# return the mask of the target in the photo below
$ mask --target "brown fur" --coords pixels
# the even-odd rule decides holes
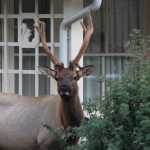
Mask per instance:
[[[82,68],[78,66],[79,61],[85,52],[89,44],[91,37],[93,33],[93,28],[92,19],[90,15],[85,18],[85,24],[83,24],[83,28],[85,35],[84,39],[78,54],[72,62],[69,68],[64,68],[64,66],[56,56],[52,54],[48,47],[46,40],[45,24],[39,20],[38,22],[38,26],[35,26],[39,34],[44,49],[43,50],[48,56],[51,60],[55,66],[55,71],[47,67],[42,69],[44,74],[52,77],[57,80],[58,88],[58,92],[60,96],[38,97],[28,97],[6,94],[0,94],[0,150],[59,150],[58,145],[55,145],[55,137],[54,133],[49,131],[43,124],[55,129],[63,127],[65,129],[69,127],[79,127],[83,118],[83,113],[78,94],[78,90],[77,81],[83,76],[91,74],[92,67],[88,66]],[[71,137],[68,139],[68,143],[73,144],[77,144],[78,138]]]
[[[48,150],[48,145],[52,149],[54,148],[55,138],[56,138],[53,132],[50,132],[44,125],[48,126],[55,130],[56,129],[63,128],[65,129],[69,127],[79,127],[83,118],[83,112],[78,94],[78,89],[77,82],[82,75],[88,73],[89,75],[89,68],[91,71],[91,67],[86,67],[81,70],[76,69],[76,67],[72,68],[60,68],[56,71],[51,69],[46,68],[44,71],[49,75],[53,74],[53,77],[57,80],[58,88],[58,92],[60,96],[31,97],[20,96],[7,94],[0,94],[0,113],[4,115],[0,115],[0,146],[5,150],[34,150],[38,148],[40,150]],[[79,138],[75,136],[74,137],[70,136],[67,141],[70,144],[76,144]],[[66,96],[66,89],[68,93]],[[79,77],[79,71],[81,72]],[[57,146],[55,149],[58,150]]]

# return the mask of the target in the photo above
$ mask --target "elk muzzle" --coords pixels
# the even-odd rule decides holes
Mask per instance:
[[[71,89],[68,83],[67,85],[64,81],[64,83],[60,85],[58,91],[61,97],[62,97],[66,98],[71,96]]]

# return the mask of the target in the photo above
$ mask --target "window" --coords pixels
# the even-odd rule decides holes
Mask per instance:
[[[43,95],[49,95],[51,92],[51,88],[53,80],[39,74],[38,66],[51,66],[51,63],[46,54],[43,53],[41,46],[43,46],[39,42],[38,34],[34,28],[34,25],[38,18],[39,18],[46,23],[46,29],[48,45],[57,55],[59,52],[59,27],[61,22],[63,18],[63,0],[56,0],[55,2],[52,0],[10,0],[4,1],[6,0],[0,0],[0,91],[7,92],[11,92],[16,93],[20,95],[30,95],[34,96]],[[61,4],[60,8],[56,6],[57,3]]]
[[[128,40],[129,35],[133,29],[139,29],[143,30],[143,5],[143,1],[137,0],[106,0],[102,2],[102,6],[99,11],[95,12],[93,15],[93,19],[95,32],[94,33],[87,53],[84,58],[84,64],[91,64],[95,65],[97,70],[95,74],[89,77],[85,78],[84,83],[84,90],[85,100],[91,99],[96,99],[101,96],[105,95],[106,88],[106,84],[104,80],[101,80],[102,77],[113,80],[119,79],[123,73],[127,70],[127,63],[129,58],[124,47],[125,42]],[[90,4],[93,1],[89,0],[85,0],[84,3],[85,6]]]
[[[19,12],[19,0],[7,0],[7,4],[6,8],[7,6],[6,10],[7,8],[7,13],[10,14],[18,14]],[[1,1],[2,1],[3,0],[1,0]]]
[[[0,14],[3,14],[4,12],[4,6],[2,0],[0,0]]]
[[[33,12],[34,14],[35,10],[35,0],[22,0],[22,6],[21,4],[22,8],[22,12],[25,13],[32,13]]]
[[[0,42],[3,42],[4,40],[4,19],[0,18]]]

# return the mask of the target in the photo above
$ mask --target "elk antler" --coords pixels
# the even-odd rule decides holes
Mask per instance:
[[[45,30],[46,26],[44,22],[39,20],[38,21],[38,25],[35,26],[36,29],[39,34],[41,41],[43,45],[44,50],[43,48],[44,51],[49,57],[54,64],[55,65],[61,64],[61,63],[57,57],[51,53],[51,51],[48,47],[46,38],[46,34]]]
[[[85,19],[84,23],[81,23],[85,36],[84,37],[83,42],[79,51],[79,52],[75,58],[72,62],[72,63],[77,64],[78,64],[81,58],[84,54],[87,49],[92,35],[94,30],[92,20],[92,18],[90,14],[89,15],[85,17]]]

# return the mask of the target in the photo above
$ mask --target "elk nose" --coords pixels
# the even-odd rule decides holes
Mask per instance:
[[[60,94],[65,96],[69,96],[70,94],[70,90],[69,86],[65,85],[62,85],[60,88]]]
[[[61,91],[65,92],[68,91],[69,91],[69,86],[65,85],[62,85],[61,87]]]

